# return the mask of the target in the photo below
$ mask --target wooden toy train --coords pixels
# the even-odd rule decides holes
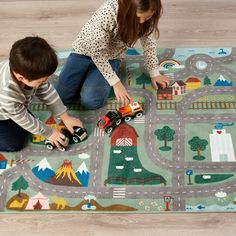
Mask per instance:
[[[113,128],[118,127],[116,126],[120,125],[123,120],[126,122],[130,121],[131,119],[136,117],[138,118],[143,116],[144,111],[140,104],[137,102],[133,102],[129,104],[129,105],[121,107],[115,111],[110,111],[105,115],[97,122],[97,126],[102,129],[108,134],[112,132]]]

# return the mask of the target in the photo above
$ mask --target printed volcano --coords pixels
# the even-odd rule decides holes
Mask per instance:
[[[47,182],[55,185],[71,186],[75,186],[77,187],[82,185],[77,177],[75,172],[72,166],[72,162],[68,160],[65,160],[63,164],[61,166],[57,171],[54,176],[47,181]]]

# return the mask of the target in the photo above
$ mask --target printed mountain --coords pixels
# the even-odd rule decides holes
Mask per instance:
[[[227,81],[222,75],[221,75],[214,85],[215,86],[232,86],[232,82]]]
[[[84,161],[79,167],[77,171],[76,170],[76,175],[77,177],[80,181],[83,187],[84,186],[88,186],[89,178],[89,173],[86,165]]]
[[[63,164],[61,166],[57,171],[54,176],[47,181],[47,182],[55,185],[72,186],[81,186],[81,183],[77,177],[75,172],[72,166],[72,162],[68,160],[65,160]]]
[[[52,169],[46,158],[42,159],[32,170],[32,171],[36,177],[43,181],[44,182],[45,182],[49,179],[55,175],[55,173]]]

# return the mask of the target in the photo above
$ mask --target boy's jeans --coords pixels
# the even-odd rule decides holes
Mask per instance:
[[[26,138],[29,133],[14,122],[11,120],[1,120],[0,123],[0,151],[5,152],[13,152],[21,150],[23,148]]]
[[[64,104],[67,105],[71,103],[76,97],[80,99],[80,103],[84,108],[89,109],[96,109],[102,107],[107,99],[112,88],[95,65],[90,57],[74,53],[71,53],[68,58],[66,63],[60,74],[58,84],[57,82],[56,89]],[[119,60],[111,60],[109,62],[116,73],[118,73],[120,62]]]

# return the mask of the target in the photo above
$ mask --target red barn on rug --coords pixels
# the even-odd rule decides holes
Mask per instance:
[[[122,123],[119,127],[114,130],[111,135],[111,146],[137,146],[137,141],[138,135],[134,128],[126,123]]]

